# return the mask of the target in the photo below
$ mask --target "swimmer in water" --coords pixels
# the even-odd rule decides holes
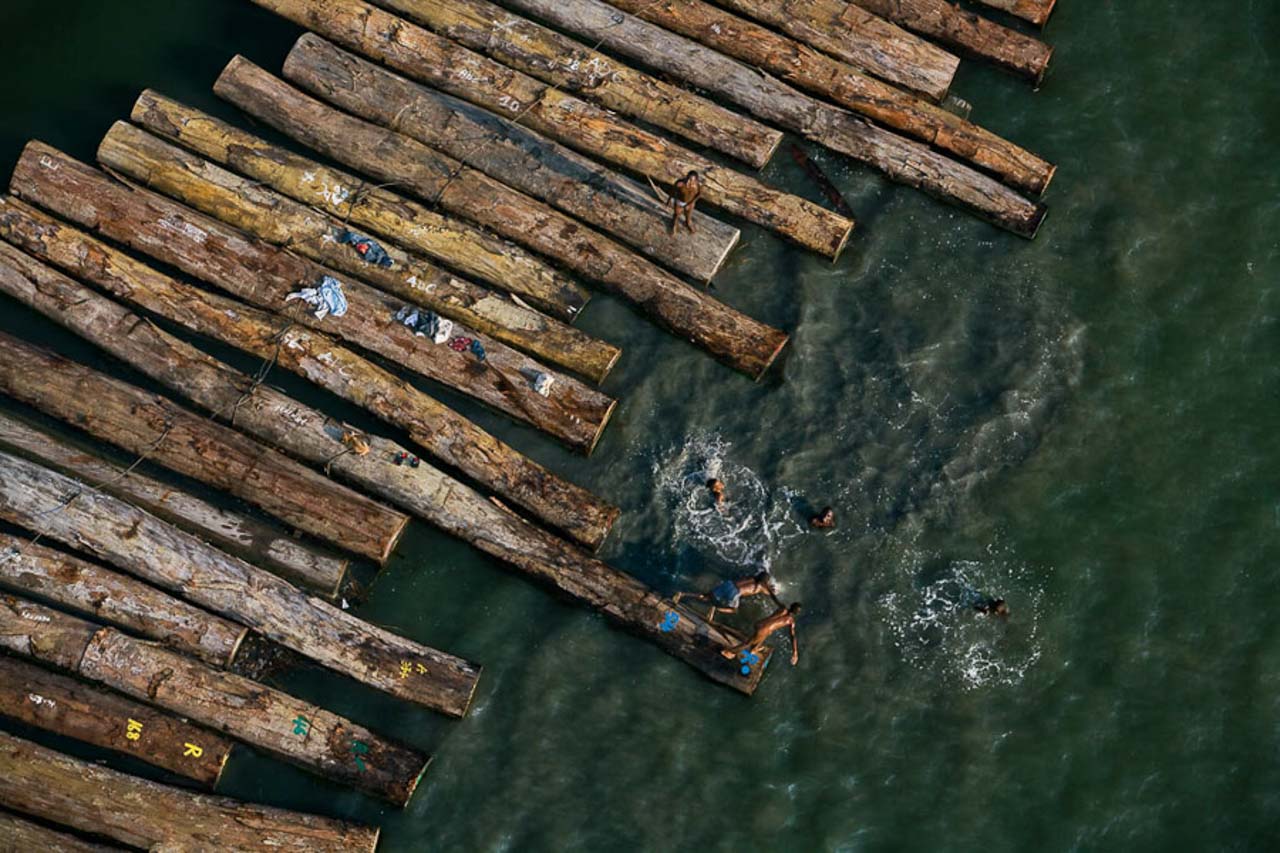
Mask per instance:
[[[672,601],[678,605],[682,599],[708,602],[712,604],[705,620],[709,623],[713,622],[716,613],[732,613],[738,610],[742,598],[760,595],[768,595],[780,608],[783,604],[778,597],[776,587],[768,571],[762,571],[751,577],[744,577],[736,580],[728,579],[724,580],[708,593],[676,593]]]
[[[1006,618],[1009,616],[1009,609],[1006,602],[1003,598],[988,598],[974,604],[973,608],[978,614],[995,616]]]
[[[780,606],[778,610],[758,622],[750,639],[745,643],[727,648],[721,651],[722,656],[731,660],[743,651],[749,649],[757,655],[761,652],[768,637],[775,632],[784,628],[789,629],[793,647],[791,662],[795,666],[798,662],[798,642],[795,629],[795,618],[801,610],[801,603],[794,603],[786,607]]]
[[[716,478],[711,478],[706,482],[706,486],[712,495],[717,505],[723,505],[725,498],[725,486],[723,482]]]
[[[827,505],[820,513],[809,520],[810,527],[814,529],[827,529],[834,528],[835,524],[835,518],[833,508]]]

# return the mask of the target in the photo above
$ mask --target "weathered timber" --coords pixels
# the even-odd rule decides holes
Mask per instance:
[[[945,0],[850,0],[853,4],[896,23],[906,29],[966,56],[987,60],[1002,69],[1026,78],[1038,85],[1042,81],[1054,49],[1041,41],[963,9],[956,3]]]
[[[606,0],[616,8],[764,70],[801,89],[830,100],[899,133],[932,146],[958,160],[992,174],[1011,187],[1036,196],[1045,193],[1056,167],[1022,148],[934,104],[868,76],[854,68],[769,29],[700,0]]]
[[[4,839],[5,845],[3,849],[11,853],[24,853],[28,851],[40,851],[40,853],[109,853],[125,849],[89,842],[64,832],[56,831],[39,824],[0,811],[0,839]]]
[[[9,415],[0,413],[0,446],[66,474],[79,477],[92,485],[144,509],[204,539],[222,550],[268,569],[292,582],[334,599],[346,573],[349,561],[300,542],[281,529],[245,515],[220,508],[181,489],[146,475],[124,468]],[[0,246],[0,265],[10,254]],[[4,290],[5,273],[0,270],[0,290]]]
[[[359,0],[253,0],[256,4],[421,81],[514,120],[582,152],[660,181],[674,182],[693,169],[703,174],[705,201],[776,232],[812,250],[834,258],[845,245],[854,223],[807,201],[772,188],[620,120],[606,111]]]
[[[982,5],[1005,12],[1028,22],[1038,27],[1044,27],[1056,4],[1056,0],[974,0]]]
[[[572,377],[561,375],[500,343],[458,326],[452,340],[437,345],[394,318],[405,303],[350,277],[339,283],[349,306],[343,315],[319,318],[303,300],[287,301],[290,293],[319,285],[330,271],[302,257],[249,237],[239,230],[147,190],[129,187],[45,145],[30,143],[15,169],[11,189],[19,196],[218,287],[253,305],[278,312],[295,322],[336,335],[545,432],[580,452],[591,453],[617,402]],[[543,373],[554,375],[554,382],[545,398],[534,389],[534,378]],[[473,341],[481,342],[484,358],[466,347]]]
[[[100,621],[119,626],[217,666],[224,667],[231,663],[248,631],[242,626],[197,608],[137,579],[19,537],[0,532],[0,586],[13,592],[54,602],[67,609],[91,615]]]
[[[277,577],[218,550],[146,512],[47,469],[5,453],[0,453],[0,518],[87,552],[133,575],[252,628],[263,636],[327,667],[397,697],[458,717],[465,713],[480,673],[477,666],[373,626],[319,599],[306,595]],[[416,673],[413,678],[402,677],[401,669],[407,663]],[[75,500],[66,503],[64,495],[81,492]]]
[[[894,181],[918,188],[934,196],[964,208],[993,223],[1028,238],[1034,236],[1046,210],[992,178],[947,157],[920,142],[906,138],[868,122],[850,112],[815,99],[762,72],[700,44],[596,0],[521,0],[521,6],[536,10],[538,15],[562,28],[599,43],[621,55],[633,57],[720,96],[817,143],[872,166]]]
[[[161,851],[198,850],[294,850],[373,853],[377,845],[379,830],[327,818],[247,803],[155,783],[67,756],[5,733],[0,733],[0,803],[11,809],[92,834],[104,836],[131,847]]]
[[[420,447],[495,493],[594,550],[601,546],[620,511],[540,466],[411,385],[323,335],[275,316],[174,280],[119,251],[16,200],[0,198],[0,238],[97,285],[121,299],[287,369],[405,429]],[[0,243],[0,285],[7,292],[208,411],[234,417],[237,427],[399,506],[416,499],[418,486],[412,467],[390,464],[409,455],[405,447],[381,438],[365,436],[374,449],[363,456],[343,445],[344,425],[231,368],[9,246]]]
[[[100,747],[126,754],[194,781],[210,790],[216,786],[233,744],[218,734],[110,691],[84,684],[68,677],[6,655],[0,657],[0,713],[29,725]]]
[[[697,234],[669,232],[671,209],[646,187],[542,135],[467,102],[413,82],[339,48],[309,32],[300,38],[284,63],[284,75],[300,87],[360,117],[416,139],[480,171],[610,234],[658,263],[701,281],[711,281],[740,237],[739,230],[695,209],[692,217]],[[135,107],[134,120],[148,124]]]
[[[79,427],[95,437],[246,500],[287,523],[346,550],[385,564],[408,523],[408,517],[334,482],[237,431],[185,409],[162,397],[0,332],[0,391],[48,414]]]
[[[717,4],[771,26],[810,46],[846,62],[880,79],[915,92],[937,103],[946,97],[959,65],[959,58],[878,16],[840,0],[714,0]],[[517,5],[520,0],[503,0]]]
[[[781,141],[781,133],[698,96],[689,91],[622,64],[561,34],[509,13],[486,0],[374,0],[379,5],[441,35],[565,91],[569,91],[623,115],[629,116],[730,156],[759,169],[768,163]]]
[[[744,316],[577,221],[409,137],[350,116],[287,85],[239,57],[222,74],[214,90],[250,114],[323,153],[382,181],[397,181],[419,199],[440,204],[557,259],[571,270],[648,312],[665,327],[702,347],[721,360],[757,379],[766,370],[786,343],[787,335]],[[202,133],[211,126],[202,121],[194,127]]]

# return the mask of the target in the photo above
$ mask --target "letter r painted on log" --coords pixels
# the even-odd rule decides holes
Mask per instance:
[[[190,743],[184,743],[184,757],[200,758],[203,754],[203,748],[197,745]]]

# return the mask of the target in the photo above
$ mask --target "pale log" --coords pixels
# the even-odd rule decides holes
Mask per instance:
[[[988,7],[1002,11],[1026,21],[1038,27],[1044,27],[1056,4],[1056,0],[976,0],[974,1]]]
[[[0,839],[4,839],[8,845],[5,849],[20,853],[28,851],[40,851],[40,853],[111,853],[125,849],[89,842],[67,833],[50,829],[42,825],[0,811]]]

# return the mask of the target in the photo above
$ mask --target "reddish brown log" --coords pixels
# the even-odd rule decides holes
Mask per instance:
[[[1056,4],[1056,0],[976,0],[974,1],[988,7],[1002,11],[1026,21],[1038,27],[1044,27]]]

